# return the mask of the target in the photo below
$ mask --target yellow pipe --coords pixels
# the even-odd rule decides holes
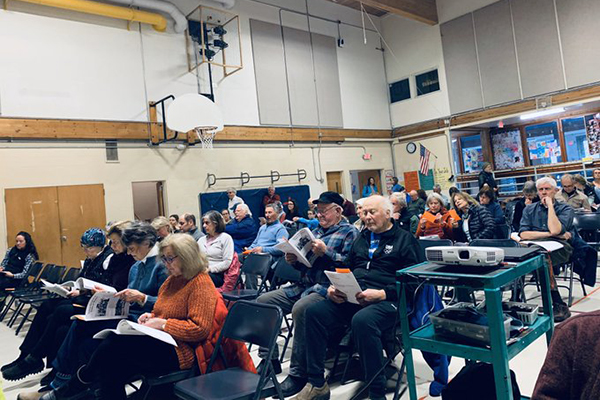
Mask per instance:
[[[19,0],[25,2],[80,12],[136,22],[151,24],[156,31],[163,32],[166,30],[167,23],[166,18],[159,14],[106,4],[85,0]]]

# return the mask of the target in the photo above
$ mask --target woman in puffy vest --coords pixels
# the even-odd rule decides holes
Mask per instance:
[[[5,257],[0,265],[0,291],[18,285],[21,280],[27,276],[30,268],[39,257],[35,246],[29,233],[22,231],[16,235],[15,245],[7,250]]]

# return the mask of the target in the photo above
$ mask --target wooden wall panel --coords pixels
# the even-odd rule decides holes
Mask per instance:
[[[151,129],[156,132],[154,136],[162,138],[162,123],[99,121],[74,120],[36,119],[8,118],[0,118],[0,138],[11,139],[87,139],[150,140]],[[224,130],[216,135],[215,141],[319,141],[319,129],[313,128],[268,127],[262,126],[226,126]],[[345,137],[354,138],[391,138],[391,130],[329,129],[321,129],[322,136],[321,140],[330,142],[343,141]],[[174,135],[175,131],[167,130],[169,138]],[[179,139],[186,140],[186,134],[180,135]]]

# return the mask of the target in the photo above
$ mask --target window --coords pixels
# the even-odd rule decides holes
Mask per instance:
[[[559,134],[556,120],[551,122],[529,126],[525,128],[528,149],[530,162],[532,166],[547,164],[552,164],[563,161],[559,139]]]
[[[395,82],[389,85],[390,91],[390,95],[391,103],[397,102],[411,98],[410,87],[408,78]]]
[[[440,89],[438,74],[438,70],[436,69],[431,71],[416,75],[416,80],[417,96],[418,96],[441,90]]]
[[[567,161],[577,161],[590,156],[589,148],[587,139],[585,122],[583,117],[573,118],[563,119],[562,122],[563,131],[565,138],[566,151]]]
[[[460,137],[460,145],[461,145],[464,173],[469,173],[481,171],[482,168],[483,158],[481,139],[480,135],[476,135],[472,136]]]
[[[390,84],[390,99],[393,104],[399,101],[410,99],[410,85],[408,82],[408,78]]]

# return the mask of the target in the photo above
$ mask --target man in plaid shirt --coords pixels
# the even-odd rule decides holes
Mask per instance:
[[[337,193],[328,191],[321,194],[319,198],[313,201],[316,206],[317,217],[320,225],[312,231],[316,239],[312,242],[312,249],[307,256],[309,260],[316,257],[310,269],[300,263],[294,255],[286,254],[286,261],[302,272],[302,280],[289,286],[265,293],[258,298],[257,302],[278,305],[285,314],[292,313],[294,324],[294,338],[289,375],[282,384],[282,389],[284,397],[292,396],[301,390],[304,385],[301,379],[295,379],[306,375],[306,350],[304,341],[305,333],[305,311],[310,305],[325,300],[329,283],[324,271],[342,267],[358,234],[358,230],[342,217],[344,199]],[[276,373],[282,372],[278,359],[278,351],[274,351],[272,361]],[[260,364],[264,366],[267,353],[266,349],[259,349],[259,356],[264,359]]]

